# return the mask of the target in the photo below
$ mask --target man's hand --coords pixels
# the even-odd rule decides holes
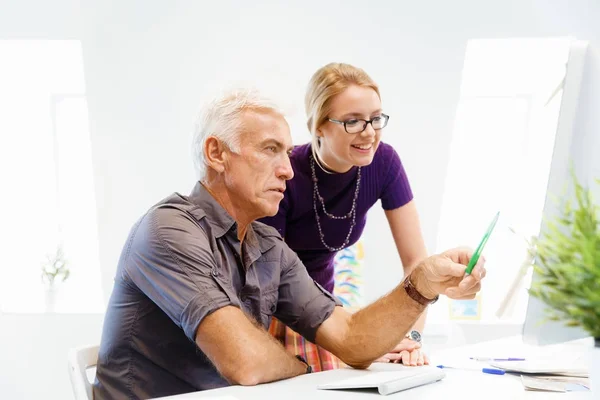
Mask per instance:
[[[420,263],[411,274],[411,280],[413,284],[422,295],[433,300],[439,294],[443,294],[453,299],[472,299],[481,288],[481,279],[485,276],[486,272],[484,267],[485,261],[485,257],[480,257],[476,265],[471,274],[465,275],[466,267],[472,255],[472,250],[464,248],[459,248],[446,251],[440,254],[431,256]]]
[[[393,350],[376,360],[375,362],[394,363],[401,363],[407,366],[415,366],[428,365],[429,361],[428,357],[423,351],[421,343],[416,342],[408,338],[404,338]]]

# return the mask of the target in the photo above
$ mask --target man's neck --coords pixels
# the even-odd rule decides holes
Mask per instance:
[[[240,208],[236,207],[233,200],[228,191],[221,182],[214,179],[210,180],[205,178],[200,182],[204,187],[235,221],[237,225],[237,235],[239,242],[243,242],[249,225],[255,219],[245,214]]]

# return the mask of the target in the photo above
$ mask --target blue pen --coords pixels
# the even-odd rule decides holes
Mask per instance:
[[[444,369],[444,368],[449,369],[467,370],[472,371],[479,371],[488,374],[500,375],[504,375],[505,371],[500,369],[492,368],[473,369],[467,368],[458,368],[449,366],[439,365],[438,364],[437,368]]]

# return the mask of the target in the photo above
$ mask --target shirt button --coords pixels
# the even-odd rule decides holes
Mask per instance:
[[[218,276],[218,272],[216,268],[213,268],[211,272],[211,274],[215,277],[217,277]]]

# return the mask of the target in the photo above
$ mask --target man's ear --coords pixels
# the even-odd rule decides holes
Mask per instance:
[[[226,147],[220,140],[213,136],[208,136],[205,141],[203,150],[206,164],[218,173],[224,172],[227,161],[228,155],[226,151]]]

